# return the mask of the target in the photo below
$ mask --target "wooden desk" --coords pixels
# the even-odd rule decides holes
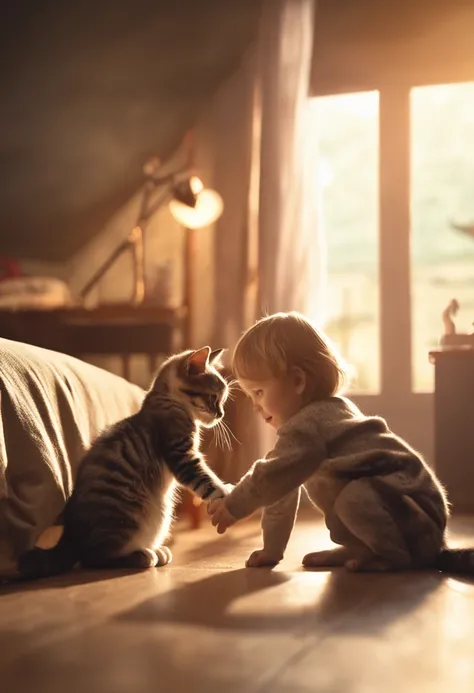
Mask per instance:
[[[155,371],[158,354],[166,355],[186,347],[187,341],[187,315],[185,309],[164,308],[151,305],[106,304],[92,309],[78,307],[49,310],[0,310],[0,337],[27,343],[79,357],[86,355],[116,355],[121,357],[123,378],[130,379],[130,357],[135,354],[143,354],[149,356],[150,372]]]
[[[454,513],[474,513],[474,347],[441,347],[430,352],[430,360],[435,364],[435,462],[437,474],[447,489]]]
[[[163,308],[151,305],[107,304],[91,309],[79,307],[48,310],[0,310],[0,337],[49,349],[81,358],[86,355],[111,355],[120,357],[123,377],[130,381],[130,359],[132,355],[140,354],[148,356],[150,376],[156,371],[158,355],[167,355],[185,348],[189,343],[187,313],[186,309]],[[200,524],[201,510],[190,493],[184,493],[182,512],[189,517],[190,526],[197,528]]]

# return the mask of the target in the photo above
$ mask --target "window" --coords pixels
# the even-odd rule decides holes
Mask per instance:
[[[319,183],[322,209],[321,216],[327,244],[327,302],[325,320],[325,329],[336,344],[344,358],[355,367],[356,373],[352,391],[362,393],[377,393],[380,387],[379,366],[380,360],[379,313],[378,242],[379,229],[378,214],[379,187],[378,183],[379,155],[378,135],[379,127],[379,92],[363,92],[315,99],[320,163]]]
[[[474,222],[474,82],[413,88],[411,93],[411,267],[412,323],[412,386],[414,391],[433,391],[434,370],[427,357],[428,348],[436,346],[443,331],[441,313],[453,298],[457,299],[461,307],[456,323],[457,330],[471,332],[474,319],[474,237],[453,229],[452,222],[468,225]]]
[[[354,394],[376,394],[383,390],[381,373],[393,370],[386,395],[391,396],[399,374],[405,390],[415,392],[432,392],[434,385],[434,369],[428,358],[429,349],[437,345],[443,332],[441,313],[454,297],[461,306],[456,322],[457,330],[472,332],[474,319],[474,235],[455,229],[452,224],[474,228],[474,143],[474,82],[395,89],[315,98],[320,162],[319,184],[328,259],[326,329],[346,359],[355,366],[357,377],[352,388]],[[392,252],[382,254],[384,266],[379,266],[379,201],[387,222],[384,233],[395,239]],[[389,344],[395,340],[408,345],[411,333],[411,353],[398,354]],[[390,269],[391,277],[382,296],[379,271],[384,279]],[[379,190],[379,155],[381,172],[385,172],[384,193]],[[380,347],[382,310],[384,315],[385,346]],[[381,132],[381,103],[384,103],[384,128]],[[397,305],[398,292],[408,298]],[[411,317],[409,313],[409,293],[411,297]]]

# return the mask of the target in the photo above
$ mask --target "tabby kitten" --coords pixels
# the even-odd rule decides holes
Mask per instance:
[[[172,557],[170,550],[161,544],[169,533],[173,513],[176,481],[206,501],[226,495],[226,487],[206,465],[199,448],[199,426],[211,428],[224,417],[223,407],[228,394],[228,384],[219,372],[222,349],[212,352],[208,346],[195,351],[187,351],[169,358],[160,368],[139,412],[122,420],[96,439],[80,463],[73,491],[64,509],[64,532],[57,545],[51,549],[34,548],[22,554],[18,562],[20,576],[27,580],[66,572],[79,563],[86,568],[120,568],[141,569],[168,564]]]

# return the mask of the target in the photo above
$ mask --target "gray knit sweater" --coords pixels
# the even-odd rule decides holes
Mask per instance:
[[[314,402],[306,406],[279,429],[276,447],[262,460],[257,461],[226,498],[226,507],[236,519],[242,519],[261,507],[265,508],[262,520],[264,548],[280,559],[283,555],[293,527],[298,507],[301,487],[304,487],[310,499],[326,516],[331,514],[335,500],[344,486],[353,480],[365,477],[384,476],[384,482],[400,493],[410,494],[424,489],[438,497],[439,484],[420,455],[403,440],[390,431],[385,421],[381,417],[364,416],[354,404],[345,398],[334,397],[327,400]],[[439,503],[444,504],[443,494],[439,490]]]

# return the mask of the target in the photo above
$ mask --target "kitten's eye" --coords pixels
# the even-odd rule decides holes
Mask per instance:
[[[256,390],[254,393],[255,396],[258,397],[262,396],[263,392],[263,390]]]

